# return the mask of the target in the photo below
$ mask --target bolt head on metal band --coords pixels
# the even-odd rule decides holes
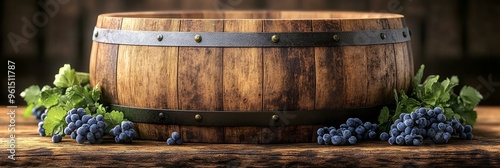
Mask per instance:
[[[164,119],[165,117],[163,113],[159,113],[159,117],[160,119]]]
[[[157,39],[160,43],[163,39],[163,35],[159,34],[157,37]]]
[[[195,34],[194,39],[197,43],[199,43],[203,40],[202,39],[201,35],[196,35]]]
[[[201,121],[202,120],[202,116],[200,114],[196,114],[195,117],[196,122],[197,121]]]
[[[271,38],[272,42],[275,43],[279,42],[280,39],[278,35],[273,35]]]
[[[95,31],[94,36],[94,37],[98,37],[98,33],[99,35],[98,31]]]
[[[272,118],[273,121],[277,122],[279,120],[279,116],[277,115],[273,115]]]
[[[380,37],[383,41],[384,40],[386,39],[386,35],[384,33],[380,33]]]
[[[333,36],[333,40],[336,42],[340,41],[340,37],[336,34],[334,35]]]

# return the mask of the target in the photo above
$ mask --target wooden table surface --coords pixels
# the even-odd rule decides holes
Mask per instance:
[[[410,167],[459,166],[500,167],[500,107],[478,107],[478,120],[473,132],[475,140],[460,140],[455,136],[446,144],[435,144],[427,143],[422,146],[391,146],[387,142],[377,141],[364,141],[358,144],[350,146],[326,146],[313,143],[285,144],[216,144],[188,143],[178,146],[168,146],[162,141],[137,140],[132,144],[115,144],[109,137],[101,144],[94,145],[86,144],[78,144],[68,137],[64,137],[62,143],[52,143],[50,137],[40,137],[37,133],[37,122],[33,117],[22,119],[23,108],[18,107],[15,122],[15,132],[9,132],[9,119],[8,110],[4,105],[1,109],[0,122],[0,139],[2,148],[0,158],[0,167],[7,166],[31,166],[42,167],[65,166],[115,166],[123,165],[132,167],[141,166],[171,166],[190,167],[194,166],[239,167],[257,166],[270,167],[292,167],[296,166],[325,167],[339,166],[346,167]],[[8,159],[11,133],[15,135],[15,160]]]

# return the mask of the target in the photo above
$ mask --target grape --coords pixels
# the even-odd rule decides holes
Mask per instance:
[[[175,142],[177,145],[181,145],[183,142],[183,140],[182,139],[179,139],[175,140]]]
[[[408,145],[412,145],[414,137],[411,135],[406,135],[405,137],[404,135],[404,140],[407,146]]]
[[[88,133],[88,128],[86,127],[82,127],[84,126],[81,127],[77,129],[77,133],[78,135],[82,135],[86,134],[87,131]]]
[[[454,131],[452,126],[448,125],[445,130],[447,133],[452,134],[453,132]]]
[[[404,122],[404,124],[408,127],[413,127],[414,124],[412,123],[414,123],[413,120],[414,119],[409,118],[411,119],[406,119]]]
[[[80,135],[80,134],[76,136],[76,142],[80,144],[82,144],[86,141],[86,137],[82,135]]]
[[[62,141],[62,135],[56,134],[57,135],[53,135],[52,138],[52,142],[54,143],[58,143]]]
[[[335,129],[331,129],[329,133],[331,135],[336,135],[337,134],[337,130]]]
[[[473,134],[471,133],[464,133],[466,134],[466,138],[464,139],[471,140],[473,139]]]
[[[322,136],[326,133],[323,132],[325,132],[323,128],[319,128],[317,131],[318,136]]]
[[[357,140],[358,139],[354,136],[352,136],[348,138],[348,142],[353,145],[354,144],[356,144]]]
[[[472,127],[470,125],[466,125],[464,128],[463,132],[466,133],[471,133],[472,131]]]
[[[77,120],[75,123],[76,127],[81,127],[83,124],[82,120]]]
[[[423,141],[419,139],[415,139],[417,138],[413,139],[413,145],[420,146],[418,145],[422,145]]]
[[[45,131],[44,127],[43,129],[44,121],[40,121],[38,124],[38,131],[39,135],[43,137],[44,136],[46,136]]]
[[[72,122],[71,119],[71,115],[67,115],[65,118],[65,122],[68,123]]]
[[[331,135],[329,134],[324,134],[323,136],[323,140],[326,145],[331,144]],[[172,137],[174,140],[176,139]]]
[[[372,129],[373,125],[369,122],[366,122],[363,124],[366,129]]]
[[[39,135],[43,137],[44,136],[46,136],[45,131],[45,129],[41,127],[39,128],[38,129]]]
[[[64,134],[68,135],[72,133],[74,130],[69,128],[70,127],[66,127],[64,130]]]
[[[45,109],[46,111],[46,107],[44,106],[37,106],[32,109],[32,113],[38,121],[39,120],[43,120],[45,118],[41,116],[43,115],[44,113],[46,117]]]
[[[442,113],[442,109],[440,107],[436,107],[435,106],[434,111],[436,114],[441,114]]]
[[[72,114],[71,117],[71,121],[73,122],[77,122],[75,121],[79,120],[79,118],[80,118],[78,114]]]
[[[451,134],[447,132],[446,132],[444,133],[443,134],[443,138],[447,141],[451,138]]]
[[[395,136],[393,136],[388,139],[389,144],[394,145],[396,144],[396,140]]]
[[[437,116],[437,120],[440,122],[445,122],[446,120],[446,116],[443,114],[438,114]]]
[[[166,142],[167,142],[168,145],[175,145],[176,144],[174,139],[170,138],[168,138]],[[319,137],[318,138],[319,140]],[[321,138],[322,140],[322,137]]]
[[[355,121],[354,118],[350,118],[346,121],[346,125],[350,127],[356,127],[357,126]]]
[[[181,145],[183,142],[179,133],[177,132],[172,132],[172,136],[171,138],[167,138],[167,144],[170,145]],[[318,136],[318,144],[326,144],[325,136],[330,135],[328,134],[323,134],[323,136]],[[329,130],[329,128],[319,128],[323,131]],[[132,127],[134,125],[128,125]],[[122,124],[123,126],[123,123]],[[319,130],[318,131],[319,133]],[[329,139],[328,140],[329,142]]]
[[[331,138],[331,143],[334,145],[343,145],[341,144],[342,142],[341,137],[342,139],[342,137],[336,135]]]
[[[446,129],[446,125],[443,123],[439,123],[437,127],[438,129],[438,131],[444,131]]]
[[[77,133],[76,132],[72,132],[71,135],[71,139],[76,139]]]
[[[416,112],[411,112],[410,115],[411,119],[416,120],[418,117],[418,113]]]
[[[94,118],[90,118],[87,122],[87,124],[92,125],[92,124],[96,124],[97,123],[95,119]]]
[[[370,130],[368,134],[369,138],[372,139],[376,138],[377,134],[375,131]]]
[[[406,126],[403,122],[399,122],[399,124],[398,122],[396,126],[398,130],[398,131],[403,132],[405,130]]]
[[[121,121],[123,122],[119,125],[117,125],[112,129],[108,132],[113,136],[115,136],[115,142],[120,143],[131,143],[136,136],[136,132],[133,128],[133,123],[129,121]],[[97,131],[99,133],[104,133],[104,129],[99,128]]]
[[[357,134],[363,134],[365,131],[366,130],[364,126],[358,126],[355,131]]]
[[[79,117],[81,117],[86,114],[86,113],[85,109],[81,108],[78,108],[77,111],[77,115],[78,113]]]
[[[83,118],[80,120],[84,123],[87,123],[90,118],[91,118],[93,117],[89,115],[85,115],[81,117]]]
[[[380,134],[379,139],[382,141],[387,141],[389,138],[389,134],[388,134],[385,132],[384,132]]]
[[[318,144],[322,145],[325,144],[322,136],[318,136],[317,139]],[[168,139],[167,142],[168,144]],[[169,139],[171,139],[170,137]]]
[[[342,124],[341,123],[340,128],[348,128],[348,125],[344,124]]]
[[[409,114],[405,114],[403,118],[403,120],[406,120],[411,119],[410,115]]]
[[[396,137],[396,144],[401,145],[405,144],[404,143],[404,136],[400,135]]]
[[[427,115],[431,117],[434,117],[436,113],[432,110],[428,110],[430,111],[427,111]]]
[[[347,130],[344,130],[342,133],[343,137],[347,139],[348,138],[350,138],[352,134],[351,135],[351,131]]]
[[[395,129],[391,129],[390,134],[390,136],[396,137],[397,136],[401,133],[400,132],[398,129],[394,128]]]

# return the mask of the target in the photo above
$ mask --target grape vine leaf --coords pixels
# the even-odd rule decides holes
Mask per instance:
[[[123,113],[119,111],[114,110],[108,113],[105,113],[104,118],[105,123],[109,126],[108,127],[107,131],[109,131],[109,130],[117,125],[120,125],[123,120],[124,122],[124,115]]]
[[[64,119],[65,118],[67,113],[62,107],[56,107],[58,106],[50,108],[45,119],[43,127],[45,130],[46,135],[49,136],[57,134],[64,135],[63,131],[67,124],[66,123]]]

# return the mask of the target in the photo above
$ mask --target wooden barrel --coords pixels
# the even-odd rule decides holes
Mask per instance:
[[[185,142],[232,143],[268,143],[315,142],[317,128],[328,124],[336,124],[354,116],[375,121],[381,106],[393,103],[393,90],[409,90],[414,71],[409,32],[402,15],[394,14],[343,12],[263,11],[168,11],[160,12],[111,13],[99,15],[94,33],[90,62],[91,85],[101,87],[103,101],[115,109],[124,111],[127,118],[135,122],[141,139],[165,140],[173,130],[180,132]]]

